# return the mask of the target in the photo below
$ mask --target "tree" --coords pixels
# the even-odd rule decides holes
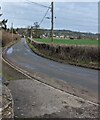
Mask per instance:
[[[31,37],[31,27],[29,25],[27,28],[27,36],[30,37]]]
[[[6,25],[8,21],[7,19],[5,20],[4,18],[1,22],[0,20],[0,28],[2,28],[6,30],[7,30],[7,25]],[[0,16],[2,16],[2,13],[0,11]],[[1,7],[0,5],[0,9],[1,11]]]
[[[33,37],[37,38],[41,38],[39,37],[43,34],[43,30],[41,29],[40,28],[40,24],[39,26],[38,22],[34,22],[34,27],[33,25],[34,32]]]
[[[3,19],[0,23],[0,25],[5,31],[7,29],[7,25],[6,25],[8,20]]]
[[[34,22],[34,26],[36,29],[40,28],[39,24],[37,23],[39,22]]]
[[[34,30],[34,34],[33,37],[38,38],[39,34],[38,35],[38,30],[40,26],[39,26],[38,22],[34,22],[34,27],[33,25]]]
[[[2,16],[2,13],[0,11],[0,16]],[[0,5],[0,9],[1,11],[1,7]]]

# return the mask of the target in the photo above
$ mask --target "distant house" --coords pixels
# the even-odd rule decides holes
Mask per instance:
[[[70,39],[74,39],[74,37],[72,36],[69,37]]]
[[[59,36],[56,36],[56,38],[59,38]]]
[[[70,37],[68,35],[64,38],[69,39],[70,39]]]
[[[95,39],[98,40],[99,40],[99,38]]]
[[[53,33],[53,37],[56,37],[55,33],[54,35]]]
[[[61,35],[60,38],[64,38],[64,35]]]

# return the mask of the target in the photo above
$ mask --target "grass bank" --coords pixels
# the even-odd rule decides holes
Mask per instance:
[[[29,39],[27,40],[28,44],[33,51],[37,54],[42,55],[40,56],[45,57],[56,61],[59,62],[67,64],[69,64],[81,66],[95,69],[100,69],[98,62],[99,56],[98,58],[99,54],[99,50],[100,51],[98,47],[93,45],[94,46],[73,45],[65,45],[53,44],[41,43],[34,41],[30,41]]]
[[[3,61],[2,62],[2,75],[5,79],[9,81],[10,80],[14,80],[27,79],[27,77],[22,74],[14,69],[12,68]]]
[[[1,38],[0,36],[0,42],[2,43],[2,47],[8,46],[8,44],[18,41],[20,38],[21,37],[16,34],[15,35],[14,33],[12,38],[12,34],[9,32],[2,30],[0,30],[1,36],[0,34]]]

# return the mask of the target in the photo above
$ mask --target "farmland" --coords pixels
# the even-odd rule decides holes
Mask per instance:
[[[80,40],[74,39],[75,40],[67,39],[54,39],[52,43],[51,40],[52,39],[47,38],[49,39],[45,38],[39,39],[40,38],[34,40],[38,42],[48,43],[61,44],[75,45],[94,45],[98,46],[99,44],[100,43],[96,40],[84,39],[78,39]]]

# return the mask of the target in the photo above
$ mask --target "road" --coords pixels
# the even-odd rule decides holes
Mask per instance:
[[[96,70],[85,68],[80,67],[71,65],[66,65],[61,63],[55,62],[39,56],[32,52],[28,46],[24,38],[22,38],[21,41],[20,41],[11,47],[10,47],[6,53],[6,55],[7,59],[11,61],[11,62],[32,73],[36,72],[41,74],[46,75],[51,78],[59,80],[62,80],[77,86],[80,86],[87,89],[88,90],[93,92],[96,93],[98,92],[98,70]]]

